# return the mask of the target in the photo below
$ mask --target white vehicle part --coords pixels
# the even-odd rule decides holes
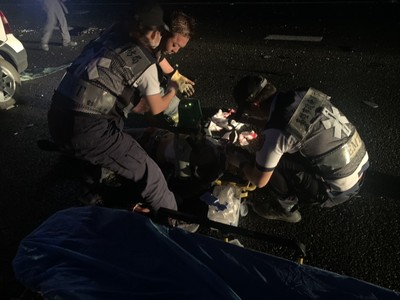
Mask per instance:
[[[17,53],[18,53],[24,50],[24,47],[22,43],[13,35],[12,34],[8,34],[7,37],[7,44]]]
[[[7,109],[12,108],[15,103],[15,99],[19,91],[21,86],[20,75],[12,65],[4,59],[0,58],[0,109]]]
[[[0,47],[7,39],[7,34],[11,33],[10,31],[10,27],[8,22],[7,19],[4,14],[0,11],[0,22],[1,20],[0,27]]]

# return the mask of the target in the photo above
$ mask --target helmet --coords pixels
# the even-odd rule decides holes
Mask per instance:
[[[139,0],[134,2],[131,6],[130,13],[133,13],[133,20],[137,23],[142,27],[146,29],[152,29],[153,27],[157,27],[161,30],[169,31],[169,27],[165,23],[163,18],[164,14],[163,10],[159,3],[153,0]]]
[[[267,79],[266,79],[261,76],[246,76],[239,81],[236,85],[233,92],[233,96],[236,103],[240,106],[247,106],[251,103],[256,101],[258,95],[268,83]]]
[[[260,76],[249,75],[242,78],[235,86],[233,91],[233,95],[234,99],[238,106],[237,112],[236,113],[236,117],[239,118],[241,117],[245,109],[249,108],[251,104],[257,100],[257,97],[266,85],[267,85],[268,81],[264,77]]]

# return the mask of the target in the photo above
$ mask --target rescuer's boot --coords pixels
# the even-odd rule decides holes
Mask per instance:
[[[262,217],[266,219],[273,220],[278,220],[293,223],[298,223],[301,219],[301,214],[297,209],[297,205],[295,205],[284,207],[277,201],[268,202],[264,200],[265,201],[255,201],[253,204],[253,209],[255,213]]]

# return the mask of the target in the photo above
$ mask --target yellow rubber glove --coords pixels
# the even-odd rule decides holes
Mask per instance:
[[[195,83],[184,76],[180,74],[178,70],[176,70],[173,75],[172,74],[171,80],[177,83],[179,90],[182,94],[184,94],[188,96],[192,96],[193,95],[195,91],[193,85],[194,87]]]

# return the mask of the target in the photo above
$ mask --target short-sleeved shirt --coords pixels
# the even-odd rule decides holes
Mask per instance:
[[[140,93],[140,95],[144,96],[148,96],[155,95],[160,93],[160,84],[158,78],[158,72],[156,64],[152,64],[142,75],[138,77],[138,79],[134,82],[133,86],[137,87]]]
[[[270,172],[274,170],[278,164],[282,156],[286,153],[292,154],[298,152],[301,146],[300,141],[284,129],[274,128],[267,128],[262,132],[263,144],[261,148],[256,153],[256,165],[258,169],[264,172]],[[360,163],[353,173],[345,177],[337,179],[327,179],[321,178],[329,187],[331,192],[343,192],[352,188],[359,180],[360,173],[365,169],[368,164],[368,153],[366,152]],[[272,108],[273,110],[274,105],[273,103]]]

